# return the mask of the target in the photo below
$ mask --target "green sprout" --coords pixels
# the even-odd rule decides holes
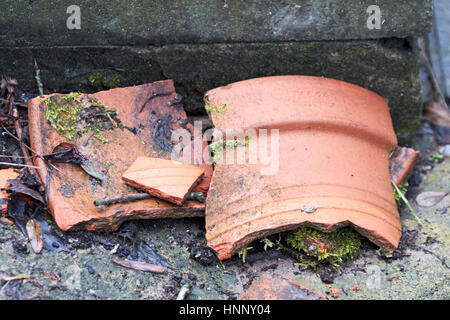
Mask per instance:
[[[434,163],[438,163],[440,162],[444,159],[444,155],[439,152],[437,152],[432,155],[431,159],[433,162]]]

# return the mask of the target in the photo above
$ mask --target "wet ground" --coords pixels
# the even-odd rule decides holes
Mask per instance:
[[[339,290],[339,299],[449,299],[449,264],[450,222],[449,217],[450,195],[431,207],[419,207],[415,201],[417,195],[425,191],[450,191],[450,161],[433,157],[438,148],[432,135],[424,133],[417,135],[414,146],[422,151],[421,159],[414,170],[407,196],[423,222],[421,227],[405,206],[401,206],[400,211],[403,228],[403,235],[399,249],[391,257],[387,257],[373,243],[365,242],[358,258],[345,263],[338,273],[328,272],[325,268],[315,271],[298,266],[295,260],[276,250],[265,251],[259,246],[249,251],[245,264],[238,256],[224,262],[205,266],[190,257],[192,251],[205,244],[204,219],[156,220],[128,222],[117,232],[109,234],[82,232],[63,233],[55,229],[67,247],[67,251],[56,252],[45,250],[40,254],[35,254],[26,239],[17,226],[3,219],[0,223],[0,299],[174,299],[184,284],[192,285],[186,299],[236,299],[261,274],[273,274],[289,279],[294,279],[331,298],[330,289]],[[113,263],[112,259],[125,258],[149,261],[159,255],[167,258],[170,267],[165,274],[153,274],[124,268]],[[4,276],[9,277],[22,275],[29,277],[21,280],[1,280]],[[45,218],[51,223],[51,217]],[[352,290],[359,285],[359,290]]]

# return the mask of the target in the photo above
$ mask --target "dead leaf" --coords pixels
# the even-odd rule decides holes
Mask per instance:
[[[450,112],[448,108],[442,103],[432,101],[425,106],[424,119],[432,125],[434,132],[435,137],[439,145],[440,144],[450,144]]]
[[[446,192],[436,192],[430,191],[428,192],[423,192],[416,197],[416,201],[419,206],[426,207],[431,207],[436,205],[446,197],[449,193],[448,191]]]
[[[121,266],[132,269],[146,272],[159,273],[164,273],[166,270],[166,268],[156,265],[143,262],[127,260],[127,259],[120,261],[122,260],[113,259],[112,262]]]
[[[27,275],[18,275],[16,276],[10,276],[12,277],[3,276],[1,279],[4,281],[9,281],[20,280],[27,279],[30,277]]]
[[[30,242],[32,248],[35,253],[39,253],[42,251],[43,247],[43,239],[42,230],[39,224],[39,223],[32,219],[31,219],[26,223],[26,228]]]

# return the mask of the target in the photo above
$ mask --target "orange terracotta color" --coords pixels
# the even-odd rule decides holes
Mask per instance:
[[[206,204],[206,225],[208,245],[217,251],[220,259],[226,259],[253,240],[305,225],[327,232],[349,225],[373,242],[386,249],[397,248],[401,234],[401,225],[390,181],[388,163],[389,152],[397,143],[386,101],[375,93],[355,85],[340,81],[318,77],[296,76],[276,76],[242,81],[209,91],[204,100],[212,106],[226,105],[222,112],[213,114],[212,119],[216,128],[224,132],[228,129],[270,129],[279,129],[279,169],[275,175],[261,175],[261,164],[218,164],[215,169]],[[314,212],[306,212],[302,209],[309,206],[317,208]]]
[[[202,178],[204,170],[197,167],[179,162],[157,158],[139,157],[127,170],[122,176],[122,179],[131,186],[145,191],[159,198],[178,205],[182,205],[189,193],[193,188]]]
[[[127,193],[129,187],[122,181],[121,176],[138,157],[143,156],[170,159],[170,152],[161,149],[152,138],[152,132],[161,119],[170,112],[171,118],[170,125],[171,129],[179,129],[188,120],[181,104],[171,105],[176,94],[172,80],[167,80],[133,87],[119,88],[90,95],[109,107],[117,110],[117,116],[125,126],[138,129],[136,134],[126,129],[115,128],[100,134],[110,142],[104,143],[96,139],[90,138],[90,133],[72,140],[82,154],[86,156],[98,171],[107,177],[102,183],[88,176],[78,165],[61,163],[55,164],[61,172],[53,169],[51,175],[42,159],[35,157],[35,164],[43,168],[37,170],[44,185],[50,182],[48,197],[49,208],[59,227],[64,231],[73,228],[91,230],[107,230],[116,229],[122,222],[130,219],[173,218],[203,216],[204,205],[197,202],[187,202],[182,208],[158,199],[151,199],[134,202],[116,204],[103,209],[96,208],[94,200],[115,196]],[[54,147],[67,139],[56,132],[45,118],[46,105],[38,97],[29,101],[29,124],[31,148],[41,155],[50,154]],[[167,94],[148,100],[154,93],[165,93]]]
[[[390,175],[395,184],[398,185],[405,181],[409,173],[414,166],[420,153],[420,152],[415,150],[411,148],[401,147],[397,147],[392,155],[389,160]]]
[[[328,300],[323,295],[310,289],[296,281],[292,280],[286,280],[274,276],[264,275],[252,282],[251,286],[240,296],[239,300]]]
[[[13,168],[7,168],[9,169],[4,169],[0,170],[0,211],[1,214],[5,213],[7,208],[7,200],[9,196],[9,194],[3,190],[1,190],[2,189],[6,189],[9,187],[8,180],[12,180],[17,178],[19,174],[19,173],[15,172]]]

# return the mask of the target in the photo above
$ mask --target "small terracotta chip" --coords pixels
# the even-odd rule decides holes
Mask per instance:
[[[7,200],[9,196],[6,192],[1,190],[1,189],[5,189],[8,188],[8,180],[16,179],[17,178],[19,174],[12,169],[4,169],[0,170],[0,213],[2,213],[6,212],[7,205],[6,204],[6,200]]]
[[[159,198],[178,205],[182,205],[188,194],[202,178],[204,170],[195,166],[189,165],[179,162],[159,158],[139,157],[128,169],[122,176],[122,179],[129,185],[136,188],[141,189]]]

